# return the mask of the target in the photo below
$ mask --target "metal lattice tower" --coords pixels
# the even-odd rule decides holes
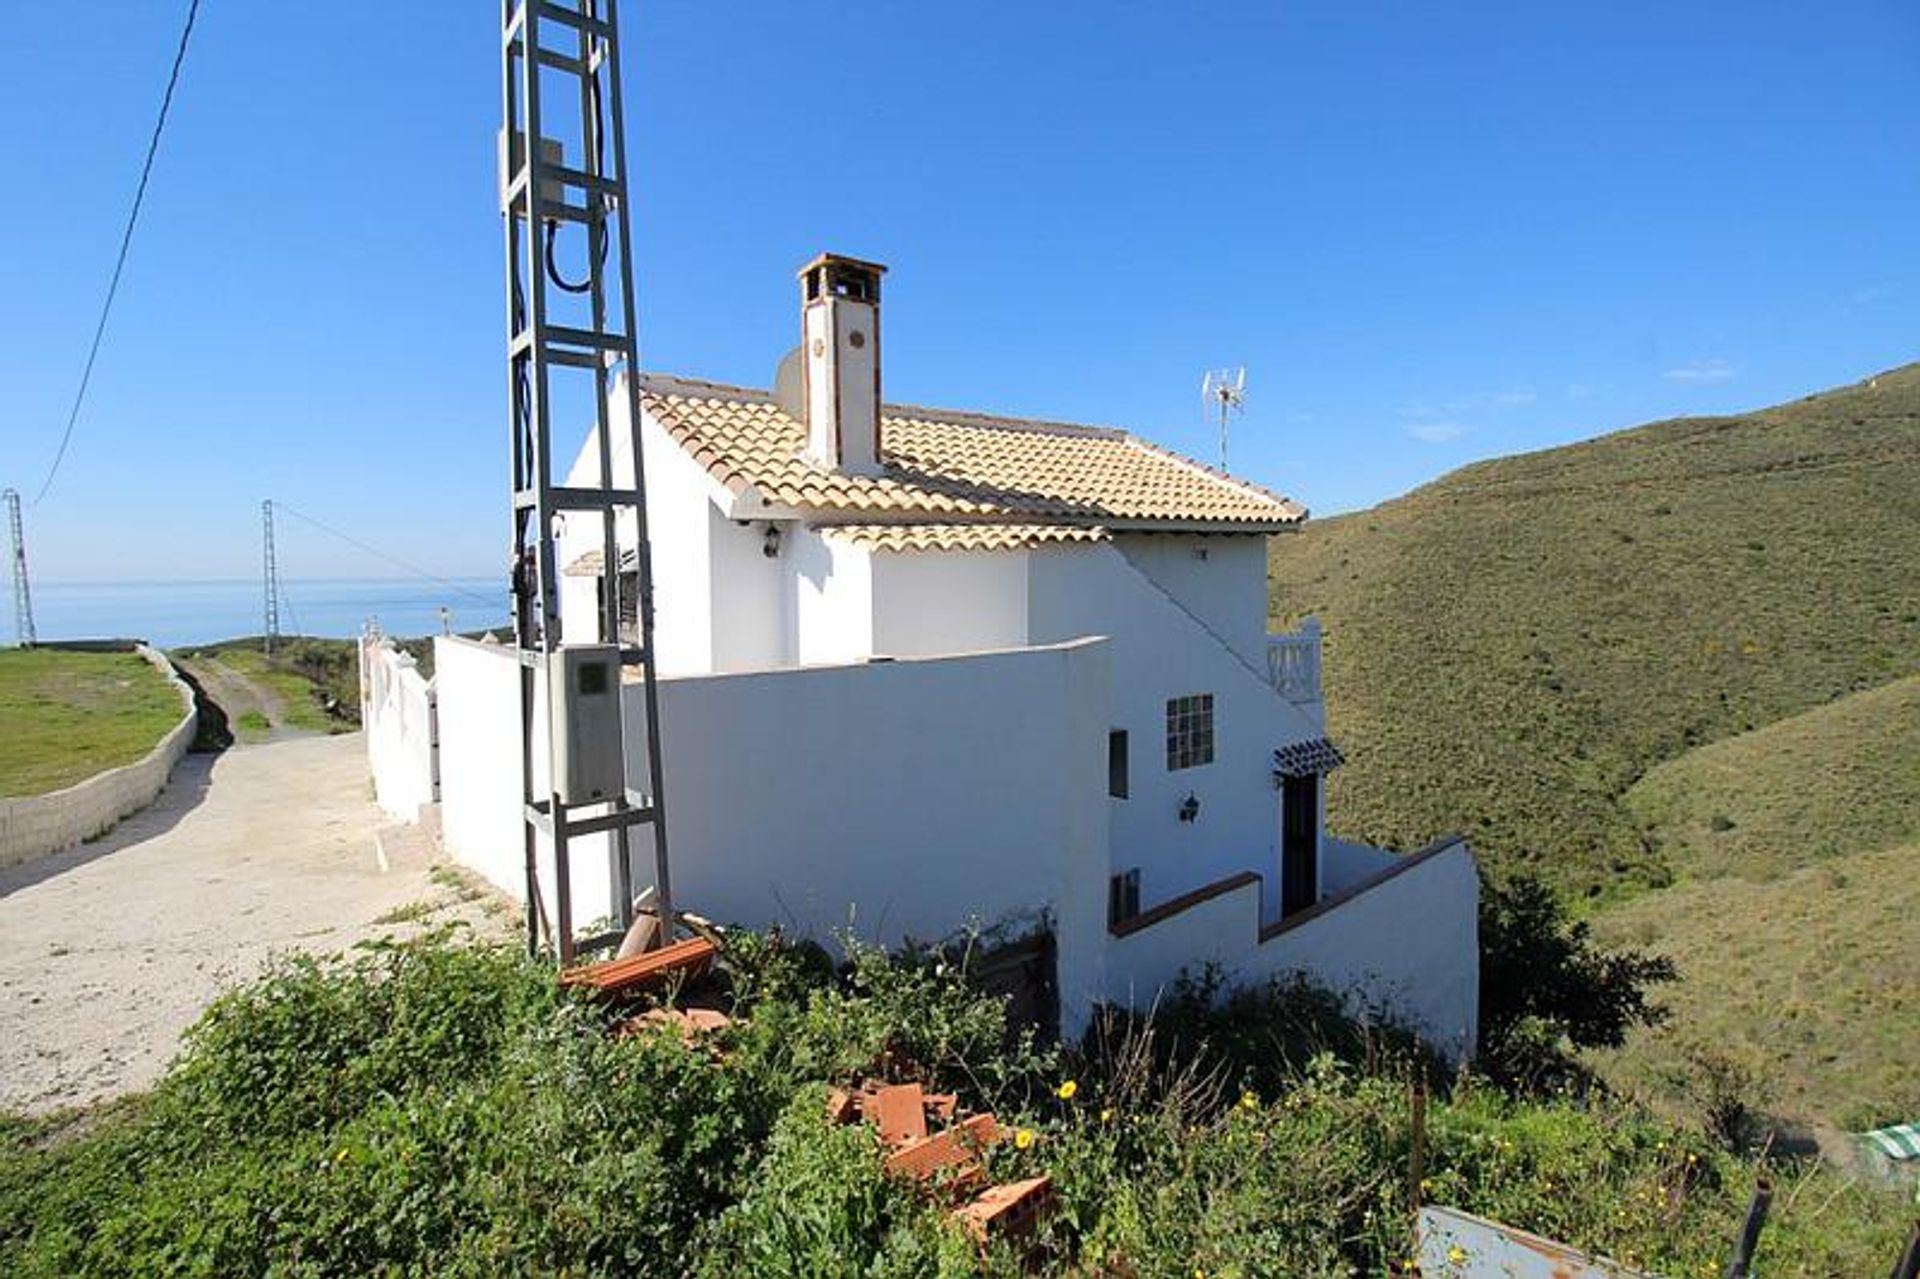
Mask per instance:
[[[21,648],[33,647],[37,641],[32,610],[21,509],[20,494],[9,487],[4,491],[11,539],[13,589],[17,642]]]
[[[538,861],[539,835],[552,840],[556,915],[549,932],[560,963],[574,959],[569,843],[582,835],[610,832],[610,876],[620,929],[631,925],[634,899],[630,831],[641,824],[652,826],[658,937],[670,940],[674,919],[669,880],[657,690],[653,659],[653,592],[641,453],[641,412],[616,0],[502,0],[502,194],[508,302],[508,384],[511,409],[511,581],[520,673],[528,949],[537,952],[545,920]],[[620,645],[621,664],[639,666],[644,702],[641,743],[628,731],[621,751],[644,750],[648,771],[644,795],[627,788],[592,815],[576,816],[563,802],[555,778],[553,734],[547,733],[547,793],[536,794],[535,748],[542,706],[536,680],[562,645],[555,539],[557,518],[596,520],[600,529],[604,589],[595,634],[567,640]],[[557,484],[551,419],[556,401],[583,388],[591,391],[599,470],[591,487]],[[555,239],[577,233],[584,246],[584,277],[568,281],[555,266]],[[634,588],[625,587],[617,530],[633,536]],[[615,474],[614,431],[624,429],[628,474]],[[622,641],[622,595],[629,588],[638,594],[625,609],[634,630]],[[581,942],[588,949],[619,939],[616,933]]]
[[[280,596],[277,571],[272,503],[270,499],[262,502],[264,546],[264,650],[270,657],[280,637],[278,604]]]

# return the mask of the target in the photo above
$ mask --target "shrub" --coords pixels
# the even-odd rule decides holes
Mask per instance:
[[[1658,1024],[1666,1014],[1650,1000],[1651,987],[1677,978],[1671,960],[1630,950],[1602,951],[1594,945],[1586,922],[1569,919],[1558,897],[1545,883],[1529,876],[1486,877],[1481,886],[1479,921],[1480,963],[1480,1048],[1484,1067],[1507,1082],[1538,1087],[1578,1074],[1569,1049],[1619,1046],[1632,1026]]]

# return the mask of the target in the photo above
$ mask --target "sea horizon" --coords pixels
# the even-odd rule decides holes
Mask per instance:
[[[31,589],[36,638],[42,642],[120,638],[140,639],[160,647],[177,647],[261,635],[266,629],[265,593],[259,578],[171,578],[165,579],[33,581]],[[509,618],[506,580],[502,575],[425,581],[405,578],[335,577],[282,578],[280,585],[279,634],[348,639],[361,633],[370,621],[388,634],[404,637],[505,628]]]

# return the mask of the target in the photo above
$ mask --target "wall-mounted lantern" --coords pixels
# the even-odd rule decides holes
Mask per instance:
[[[1200,803],[1196,795],[1191,792],[1180,804],[1177,811],[1179,820],[1184,823],[1191,823],[1196,821],[1200,810]]]

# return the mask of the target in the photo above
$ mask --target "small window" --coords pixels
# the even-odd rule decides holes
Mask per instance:
[[[1214,761],[1214,737],[1213,694],[1196,694],[1170,699],[1167,703],[1166,759],[1168,772],[1209,764]]]
[[[601,696],[607,693],[609,684],[607,664],[599,661],[588,661],[577,666],[577,692],[583,696]]]
[[[1110,877],[1109,924],[1114,925],[1135,917],[1140,913],[1140,873],[1137,868]]]
[[[1124,730],[1114,730],[1109,733],[1109,794],[1111,798],[1124,799],[1129,798],[1129,748],[1128,733]]]

